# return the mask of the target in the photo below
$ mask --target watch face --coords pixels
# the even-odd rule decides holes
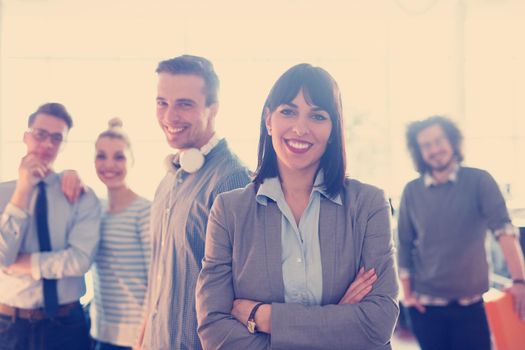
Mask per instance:
[[[255,334],[255,327],[256,325],[254,321],[252,320],[248,320],[247,324],[247,328],[249,332],[253,334],[254,332]]]

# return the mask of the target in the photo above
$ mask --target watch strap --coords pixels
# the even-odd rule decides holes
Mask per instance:
[[[250,313],[248,318],[247,325],[248,331],[251,333],[255,333],[256,331],[255,326],[256,328],[255,319],[255,315],[259,307],[264,304],[268,304],[264,302],[257,302],[259,303],[255,304]]]

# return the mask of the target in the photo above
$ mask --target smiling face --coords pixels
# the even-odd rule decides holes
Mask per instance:
[[[455,163],[454,150],[441,125],[437,124],[434,124],[422,130],[417,134],[416,139],[420,149],[422,158],[431,170],[441,172],[450,169],[451,165]]]
[[[100,180],[110,189],[126,186],[125,180],[127,173],[127,165],[130,158],[129,150],[124,140],[118,138],[100,137],[95,146],[96,147],[95,166],[97,174]]]
[[[280,105],[271,113],[268,111],[265,119],[267,128],[272,138],[272,144],[277,156],[277,163],[280,175],[284,172],[301,172],[308,176],[314,176],[319,166],[321,158],[325,152],[332,128],[332,124],[329,113],[316,106],[309,104],[305,98],[303,90],[300,90],[298,94],[291,102]]]
[[[208,142],[214,133],[214,119],[218,109],[218,104],[214,103],[208,106],[206,105],[205,84],[204,79],[198,75],[186,74],[172,74],[165,72],[159,74],[158,78],[157,112],[157,118],[160,126],[165,133],[168,144],[172,147],[180,150],[192,148],[200,148]]]

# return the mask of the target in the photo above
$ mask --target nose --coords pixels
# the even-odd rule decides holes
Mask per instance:
[[[164,117],[165,117],[167,121],[174,121],[179,119],[179,116],[177,108],[174,107],[176,106],[170,106],[170,107],[166,109]]]
[[[55,146],[52,142],[51,137],[46,137],[41,143],[41,145],[45,147],[46,149],[50,149],[55,147]]]
[[[296,120],[293,126],[293,132],[298,136],[303,136],[309,133],[309,127],[305,117],[299,116]]]

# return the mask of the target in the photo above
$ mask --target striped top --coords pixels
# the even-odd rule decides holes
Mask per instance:
[[[152,256],[147,301],[147,319],[142,350],[198,350],[202,349],[197,333],[197,323],[195,307],[195,287],[198,274],[202,266],[202,259],[204,255],[205,232],[210,209],[216,196],[223,192],[242,187],[249,183],[248,171],[231,151],[223,139],[205,157],[205,163],[197,172],[190,174],[181,169],[170,169],[158,187],[151,211]]]
[[[144,300],[146,292],[150,255],[149,218],[151,202],[138,196],[124,211],[116,213],[109,213],[105,210],[101,224],[101,237],[95,263],[92,269],[94,289],[94,297],[90,312],[92,322],[91,329],[91,336],[97,340],[121,346],[130,346],[134,345],[142,321]]]

